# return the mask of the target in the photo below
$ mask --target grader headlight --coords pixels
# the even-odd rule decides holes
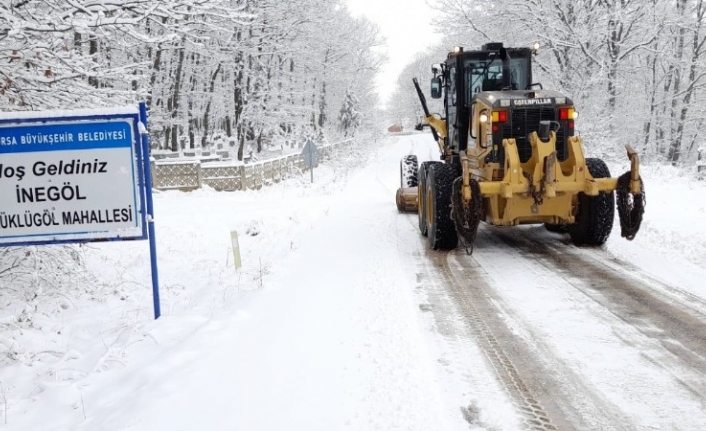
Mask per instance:
[[[538,42],[534,42],[531,49],[533,54],[537,55],[540,48],[540,43]]]

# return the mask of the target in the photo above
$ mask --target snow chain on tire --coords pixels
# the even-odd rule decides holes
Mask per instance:
[[[617,188],[616,192],[618,213],[621,227],[621,236],[629,240],[633,240],[639,230],[642,220],[646,203],[646,199],[643,181],[639,177],[640,185],[640,193],[636,195],[630,192],[630,182],[631,176],[629,170],[618,178]]]
[[[467,254],[472,254],[474,241],[476,236],[479,224],[483,216],[482,199],[479,183],[475,180],[470,178],[470,183],[472,198],[469,204],[464,206],[462,196],[462,177],[458,177],[453,183],[452,206],[452,211],[451,216],[454,221],[461,245],[466,249]]]
[[[545,185],[546,181],[544,176],[540,182],[540,188],[541,189],[537,190],[534,184],[534,180],[532,175],[526,172],[523,172],[523,176],[528,180],[529,184],[529,188],[527,193],[528,197],[533,197],[535,204],[533,205],[538,206],[543,204],[543,198],[545,191]]]

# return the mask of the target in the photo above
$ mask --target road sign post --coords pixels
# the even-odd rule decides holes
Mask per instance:
[[[301,155],[303,156],[304,162],[307,167],[310,171],[311,183],[313,183],[313,170],[316,165],[318,165],[318,150],[316,146],[313,141],[309,138],[306,143],[302,151]]]
[[[0,112],[0,202],[4,203],[0,216],[0,246],[47,244],[144,239],[150,239],[155,318],[160,316],[148,140],[146,106],[141,106],[69,111]]]
[[[238,238],[237,231],[231,231],[231,238],[232,250],[234,261],[234,268],[237,270],[242,266],[240,250]]]

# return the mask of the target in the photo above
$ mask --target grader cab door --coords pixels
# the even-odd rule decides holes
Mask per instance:
[[[448,134],[446,143],[447,147],[458,148],[458,138],[457,115],[457,102],[456,67],[452,65],[448,70],[447,89],[445,101],[445,107],[446,113]]]

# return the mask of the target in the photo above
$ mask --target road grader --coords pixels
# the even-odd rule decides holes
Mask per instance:
[[[471,253],[480,221],[497,226],[515,226],[525,224],[544,224],[549,231],[568,233],[576,245],[599,246],[606,241],[613,228],[616,203],[623,237],[632,240],[638,232],[644,211],[645,201],[644,185],[639,173],[639,157],[630,145],[626,145],[631,170],[614,179],[602,159],[585,157],[582,138],[574,133],[578,113],[571,99],[558,91],[546,90],[532,79],[532,60],[539,47],[507,48],[501,43],[487,43],[477,51],[465,51],[459,47],[450,52],[445,61],[432,67],[431,98],[442,99],[444,115],[430,114],[425,97],[415,77],[413,81],[432,134],[439,147],[441,160],[419,163],[415,155],[405,156],[400,163],[401,186],[396,197],[398,211],[417,211],[420,232],[427,237],[431,249],[452,249],[461,244]]]

